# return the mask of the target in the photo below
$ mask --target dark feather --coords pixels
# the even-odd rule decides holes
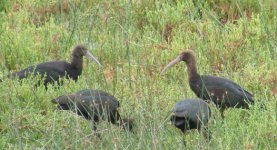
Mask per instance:
[[[206,100],[210,99],[217,104],[218,107],[234,107],[249,108],[248,103],[253,104],[254,102],[252,95],[240,86],[232,81],[223,78],[211,76],[203,75],[197,80],[194,80],[194,82],[190,82],[190,86],[191,88],[197,96],[201,98]]]

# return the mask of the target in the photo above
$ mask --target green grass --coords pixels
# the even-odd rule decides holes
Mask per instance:
[[[133,2],[121,1],[91,1],[87,2],[63,0],[29,1],[25,0],[17,1],[6,1],[0,0],[0,55],[1,79],[11,72],[17,71],[33,64],[56,59],[69,60],[72,48],[79,43],[87,45],[104,66],[101,70],[94,62],[85,60],[84,71],[78,82],[68,82],[58,90],[54,85],[46,92],[42,86],[35,91],[32,89],[37,80],[33,79],[24,80],[21,86],[17,80],[4,79],[0,87],[0,149],[32,149],[36,148],[45,149],[183,149],[183,135],[186,139],[188,149],[277,149],[277,110],[276,106],[277,86],[277,9],[277,4],[274,0],[233,2],[226,0],[210,0],[204,3],[188,1],[184,2],[172,1],[163,1],[159,2],[149,1]],[[210,142],[206,142],[196,131],[191,131],[185,136],[177,129],[171,125],[168,119],[169,111],[177,101],[186,98],[192,98],[196,97],[189,88],[186,69],[183,63],[169,70],[165,76],[160,76],[160,72],[164,65],[186,48],[192,48],[196,53],[199,73],[225,77],[238,83],[255,95],[256,105],[252,106],[250,110],[230,109],[225,111],[225,124],[221,123],[220,114],[213,104],[209,104],[212,110],[212,117],[209,124],[212,135]],[[135,119],[135,133],[127,133],[112,125],[102,121],[98,127],[102,139],[93,136],[91,123],[68,111],[54,111],[55,107],[50,100],[60,95],[78,91],[86,88],[105,90],[117,97],[121,104],[120,112],[123,116]],[[261,112],[258,108],[261,102],[266,103],[267,111]],[[202,18],[199,12],[199,8],[202,13]]]

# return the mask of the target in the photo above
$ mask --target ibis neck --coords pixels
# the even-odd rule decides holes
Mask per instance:
[[[82,69],[83,63],[83,61],[82,57],[73,57],[71,63],[72,67],[74,67],[76,69]]]
[[[195,60],[192,61],[187,63],[187,68],[188,76],[189,80],[192,80],[199,77],[201,75],[198,74]]]

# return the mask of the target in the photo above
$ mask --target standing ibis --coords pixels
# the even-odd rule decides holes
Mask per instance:
[[[74,49],[72,53],[72,59],[70,63],[69,63],[65,61],[53,61],[41,63],[37,65],[34,65],[17,72],[11,74],[10,77],[15,78],[13,77],[18,77],[19,80],[26,78],[29,76],[34,75],[40,75],[41,78],[45,77],[44,81],[44,85],[47,89],[47,84],[49,83],[53,83],[56,81],[59,85],[62,83],[59,83],[59,78],[65,78],[69,79],[69,78],[75,81],[77,81],[82,72],[83,59],[83,55],[93,59],[100,67],[101,65],[97,59],[91,54],[85,46],[81,45],[77,45]]]
[[[230,80],[218,77],[206,75],[199,75],[197,71],[195,53],[191,50],[187,50],[183,52],[177,57],[177,58],[172,61],[166,66],[164,68],[160,74],[164,74],[168,68],[179,62],[183,61],[186,62],[189,81],[189,85],[193,92],[200,98],[206,100],[212,100],[221,111],[221,115],[223,119],[224,118],[224,114],[223,113],[224,109],[230,107],[243,108],[247,109],[249,108],[249,104],[254,104],[253,95],[244,89],[239,85]]]
[[[203,133],[206,139],[210,138],[210,135],[207,129],[208,129],[208,121],[211,114],[210,108],[206,102],[200,99],[185,99],[185,100],[177,102],[171,111],[172,114],[170,118],[172,124],[176,126],[178,128],[185,134],[187,130],[194,129],[198,129],[199,133]],[[185,140],[184,143],[185,145]]]
[[[96,126],[95,123],[99,121],[101,117],[103,119],[101,120],[106,120],[111,123],[117,125],[121,126],[124,129],[128,131],[132,131],[133,125],[133,124],[132,120],[126,118],[122,119],[118,111],[119,103],[117,99],[111,95],[105,92],[98,90],[83,90],[76,93],[68,95],[63,95],[56,98],[52,100],[52,103],[57,104],[57,108],[60,110],[71,110],[88,120],[92,120],[94,121],[94,130],[96,130]]]

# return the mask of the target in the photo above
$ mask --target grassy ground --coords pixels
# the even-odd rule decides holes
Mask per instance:
[[[196,0],[183,2],[173,1],[105,1],[95,1],[83,2],[79,0],[71,1],[67,0],[13,1],[0,0],[0,65],[1,69],[0,78],[12,72],[37,63],[57,59],[70,60],[71,49],[78,43],[86,44],[105,67],[101,68],[91,61],[85,61],[83,74],[77,83],[69,81],[61,88],[50,87],[48,91],[41,87],[34,91],[35,79],[24,80],[21,86],[17,80],[4,79],[0,87],[0,149],[32,149],[36,148],[47,149],[184,149],[182,138],[186,137],[188,149],[277,149],[277,107],[276,103],[277,89],[277,14],[277,4],[274,0],[231,2],[227,0],[210,0],[204,3]],[[161,68],[185,48],[191,48],[196,52],[198,68],[201,74],[210,74],[227,78],[237,82],[255,95],[256,104],[246,111],[239,109],[229,109],[225,112],[226,120],[222,125],[219,113],[213,104],[209,104],[212,110],[212,117],[209,123],[213,138],[208,143],[196,131],[192,131],[185,136],[177,129],[170,125],[168,114],[174,103],[182,99],[196,97],[189,88],[186,69],[183,63],[178,65],[172,69],[164,76],[159,75]],[[98,126],[102,139],[93,136],[91,123],[70,112],[62,112],[54,111],[55,107],[50,100],[62,94],[74,92],[87,88],[105,90],[115,95],[121,103],[120,113],[124,116],[135,119],[135,133],[127,133],[112,125],[102,122]],[[267,110],[263,112],[259,111],[258,105],[261,101],[266,104]]]

